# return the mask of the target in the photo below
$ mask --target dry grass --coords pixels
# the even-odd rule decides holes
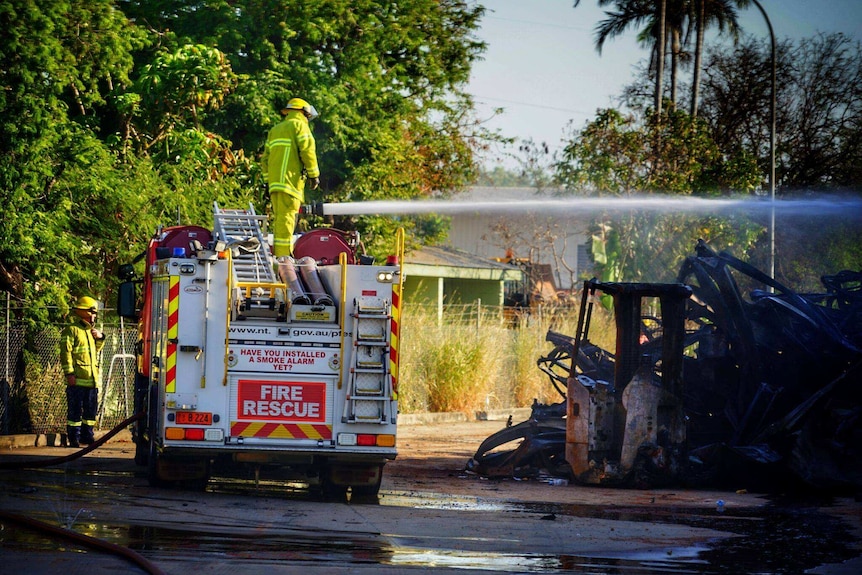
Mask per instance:
[[[542,403],[556,403],[562,399],[550,383],[547,376],[537,368],[537,359],[551,351],[552,345],[545,340],[549,328],[567,335],[575,335],[578,310],[571,308],[546,309],[541,313],[523,317],[513,326],[507,326],[494,314],[469,322],[445,319],[440,326],[437,316],[419,307],[407,308],[404,312],[402,324],[400,382],[399,387],[400,409],[403,413],[455,411],[470,414],[479,410],[529,406],[535,398]],[[593,315],[594,327],[604,341],[604,331],[612,324],[601,310]]]

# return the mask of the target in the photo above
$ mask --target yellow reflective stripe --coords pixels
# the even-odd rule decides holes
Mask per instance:
[[[279,175],[280,173],[280,180],[286,176],[289,159],[291,153],[292,147],[292,142],[289,140],[285,140],[286,143],[284,145],[286,149],[283,155]]]

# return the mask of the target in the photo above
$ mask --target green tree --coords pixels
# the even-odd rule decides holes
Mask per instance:
[[[710,137],[705,123],[671,108],[660,123],[652,118],[640,121],[634,116],[624,116],[615,109],[601,110],[596,119],[574,134],[563,150],[556,167],[557,177],[568,195],[580,194],[610,196],[630,196],[646,194],[714,195],[733,190],[751,191],[758,180],[756,163],[744,157],[729,158],[722,155]],[[592,257],[604,281],[669,281],[698,238],[717,242],[727,246],[740,246],[742,252],[752,246],[761,228],[743,220],[736,221],[731,225],[723,219],[683,215],[662,215],[633,213],[617,218],[608,215],[597,218],[590,227]]]
[[[651,64],[655,72],[654,108],[661,112],[663,93],[662,85],[665,65],[668,0],[598,0],[599,6],[614,6],[615,11],[606,11],[608,17],[598,24],[596,30],[596,48],[600,55],[606,41],[622,34],[629,28],[646,24],[646,28],[639,34],[639,41],[649,47],[652,55]],[[574,7],[579,6],[580,0],[574,0]]]
[[[102,193],[109,182],[117,184],[113,162],[98,139],[91,136],[104,120],[111,90],[129,82],[133,64],[130,52],[143,44],[142,38],[108,0],[68,1],[44,1],[23,2],[0,1],[0,25],[4,30],[4,41],[0,47],[0,145],[4,151],[0,160],[0,201],[3,205],[0,232],[5,241],[0,246],[0,274],[3,289],[28,302],[28,318],[34,321],[47,318],[55,305],[63,309],[72,291],[98,293],[104,273],[100,238],[90,236],[94,223],[110,222],[115,201]],[[101,192],[83,184],[87,181],[100,187]]]
[[[842,34],[818,35],[795,43],[784,41],[777,46],[777,107],[776,178],[778,195],[798,189],[833,190],[858,188],[862,181],[862,80],[862,47]],[[718,145],[726,153],[736,154],[742,151],[757,158],[763,173],[768,173],[769,162],[771,63],[769,47],[762,42],[749,38],[731,50],[716,48],[708,52],[701,115]]]
[[[246,0],[227,4],[218,0],[157,2],[127,1],[119,3],[129,16],[150,26],[153,35],[170,51],[190,43],[214,46],[224,53],[239,79],[239,86],[225,97],[224,106],[204,122],[204,126],[241,147],[246,158],[259,155],[268,129],[277,121],[276,111],[285,97],[300,96],[312,102],[322,115],[313,124],[322,174],[321,192],[309,194],[308,201],[357,201],[437,196],[466,185],[473,177],[472,149],[485,134],[472,117],[473,102],[463,89],[473,61],[482,53],[485,45],[473,36],[484,7],[457,0],[407,0],[321,0],[299,3],[282,0]],[[358,229],[369,245],[380,245],[394,225],[405,225],[420,242],[438,239],[442,230],[423,217],[404,217],[394,221],[368,216],[357,218],[337,218],[333,224],[344,229]]]
[[[661,111],[663,92],[664,67],[667,39],[670,39],[671,68],[670,75],[670,99],[673,104],[677,104],[678,78],[681,61],[686,59],[685,45],[689,42],[693,30],[695,37],[694,60],[694,73],[690,112],[693,117],[697,116],[698,95],[701,79],[701,64],[705,32],[708,27],[715,26],[722,33],[728,31],[736,42],[739,30],[735,5],[743,8],[750,4],[748,0],[598,0],[599,6],[614,6],[615,10],[606,12],[607,17],[599,23],[596,29],[596,47],[600,54],[605,42],[626,32],[629,28],[643,26],[638,35],[639,41],[651,50],[650,70],[654,70],[653,106],[657,111]],[[581,0],[575,0],[574,7],[578,6]]]
[[[0,192],[3,203],[0,231],[7,240],[0,248],[0,284],[28,304],[27,316],[36,321],[56,317],[73,293],[85,292],[110,302],[115,262],[131,260],[159,224],[208,223],[213,200],[232,207],[254,201],[263,212],[264,198],[257,158],[283,99],[302,94],[324,113],[314,126],[324,172],[323,190],[308,200],[350,201],[442,195],[469,182],[473,171],[472,151],[485,135],[474,119],[471,98],[463,92],[471,66],[485,48],[473,35],[484,7],[453,0],[382,0],[290,2],[286,0],[196,1],[69,0],[0,1],[0,25],[4,25],[4,41],[0,47],[0,142]],[[446,232],[446,220],[432,216],[389,218],[370,216],[328,223],[360,230],[365,244],[380,255],[391,248],[394,228],[402,224],[417,241],[439,240]]]

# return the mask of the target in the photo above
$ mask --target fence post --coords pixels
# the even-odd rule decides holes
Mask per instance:
[[[4,357],[4,374],[0,386],[0,434],[7,435],[9,432],[9,422],[10,416],[9,412],[10,384],[10,341],[11,321],[10,323],[11,292],[6,292],[5,336],[4,337],[5,352]]]

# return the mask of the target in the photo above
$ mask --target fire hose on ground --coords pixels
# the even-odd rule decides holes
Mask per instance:
[[[13,523],[55,537],[61,538],[101,551],[105,551],[124,558],[137,565],[151,575],[166,575],[164,571],[144,557],[131,549],[96,538],[81,534],[74,531],[6,511],[0,510],[0,520]],[[0,462],[0,470],[11,470],[48,467],[62,464],[79,458],[95,450],[107,442],[123,429],[144,417],[145,413],[141,412],[126,419],[96,441],[85,448],[66,456],[43,459],[38,461],[16,462]]]
[[[144,412],[140,412],[128,418],[119,424],[95,442],[76,452],[65,456],[45,459],[34,462],[30,461],[18,463],[19,462],[0,462],[0,470],[11,470],[29,468],[35,468],[48,467],[65,463],[79,458],[93,451],[107,442],[123,429],[138,420],[144,418]]]

